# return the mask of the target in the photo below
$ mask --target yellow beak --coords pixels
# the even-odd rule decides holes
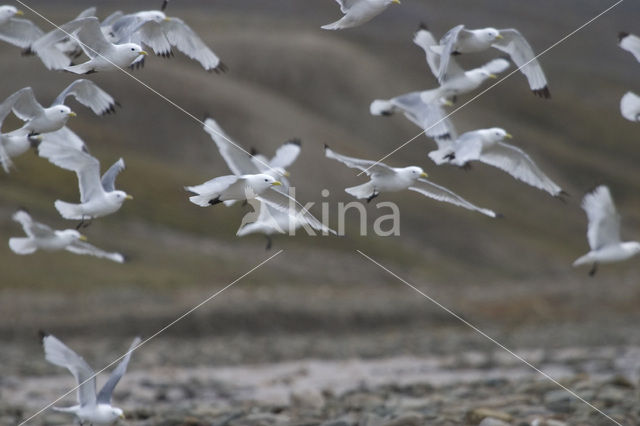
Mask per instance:
[[[124,413],[123,413],[119,415],[119,418],[124,419],[125,419],[125,417]]]
[[[428,176],[428,174],[424,172],[423,171],[420,175],[420,177],[425,178],[429,177]]]
[[[447,99],[445,99],[443,103],[445,106],[449,106],[450,107],[454,105],[455,104],[451,101]]]
[[[272,183],[272,186],[281,186],[282,184],[281,182],[277,181],[276,181]]]
[[[125,199],[129,200],[133,200],[135,198],[131,195],[127,194],[125,198]]]
[[[288,171],[284,171],[283,175],[286,177],[290,177],[290,173]]]
[[[77,115],[76,113],[72,111],[73,112],[71,112],[67,115],[70,117],[76,117]]]
[[[143,51],[140,52],[141,55],[146,55],[144,56],[148,55],[148,52],[144,51]]]
[[[17,10],[15,14],[20,16],[24,15],[24,12],[21,10]]]
[[[166,17],[162,20],[165,21],[171,21],[171,18],[170,17]]]
[[[495,37],[498,39],[504,39],[504,37],[500,34],[499,34]]]
[[[489,74],[489,75],[488,77],[492,79],[497,79],[497,76],[494,74]]]
[[[89,239],[84,235],[80,235],[79,239],[82,241],[86,241]]]
[[[507,133],[506,133],[505,137],[509,139],[512,139],[513,137],[511,134]]]
[[[392,3],[401,4],[400,0],[392,0]]]

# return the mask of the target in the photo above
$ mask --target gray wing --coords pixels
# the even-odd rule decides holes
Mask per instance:
[[[217,177],[199,185],[185,187],[185,189],[195,194],[197,194],[188,198],[191,202],[202,207],[206,207],[210,205],[210,201],[221,195],[223,192],[228,190],[235,185],[242,187],[246,186],[246,181],[243,177],[234,175],[229,175],[225,176]]]
[[[110,15],[102,21],[101,26],[106,27],[111,26],[115,23],[114,22],[121,18],[123,16],[123,12],[121,11],[115,11]]]
[[[508,60],[501,58],[497,58],[499,59],[494,59],[485,64],[480,68],[491,74],[497,74],[502,72],[509,68],[510,64]]]
[[[94,372],[84,359],[77,354],[58,339],[51,335],[47,335],[42,338],[45,354],[45,359],[51,363],[68,369],[74,377],[79,385],[78,392],[78,401],[81,406],[93,405],[96,401],[96,381]]]
[[[83,18],[96,16],[97,7],[90,7],[80,12],[76,17],[76,19],[80,19]]]
[[[211,118],[207,118],[204,123],[204,130],[209,134],[216,145],[221,155],[232,173],[239,176],[247,174],[255,174],[261,172],[254,163],[250,154],[245,151],[226,134],[216,121]]]
[[[76,172],[78,178],[81,202],[84,203],[90,200],[94,197],[104,192],[100,179],[100,166],[99,161],[88,153],[72,148],[51,143],[41,142],[38,147],[39,155],[44,158],[46,158],[53,164],[64,169]]]
[[[107,93],[90,80],[82,79],[78,79],[73,82],[63,90],[53,102],[51,106],[63,104],[68,96],[74,96],[78,102],[92,109],[95,114],[100,115],[107,113],[114,112],[116,101]]]
[[[163,21],[159,24],[163,27],[167,40],[180,51],[188,57],[197,61],[208,71],[219,69],[224,70],[219,58],[201,39],[190,27],[181,20],[172,16],[168,21]]]
[[[455,138],[456,132],[453,124],[438,101],[430,103],[425,103],[421,98],[421,92],[412,92],[391,99],[390,102],[402,110],[407,118],[419,127],[423,129],[428,137],[445,139],[448,138]]]
[[[367,160],[359,159],[338,154],[332,150],[327,146],[325,146],[325,156],[338,161],[346,165],[351,168],[359,169],[369,175],[375,174],[381,176],[391,176],[397,173],[390,167],[383,163]]]
[[[478,160],[483,147],[482,140],[477,131],[470,131],[462,134],[454,141],[453,146],[455,154],[455,158],[453,158],[451,162],[459,166],[463,166],[468,162]]]
[[[110,192],[115,190],[115,180],[118,174],[125,169],[125,165],[124,160],[121,158],[113,164],[103,175],[101,181],[102,186],[105,192]]]
[[[440,41],[441,48],[439,70],[436,76],[441,84],[447,80],[462,72],[462,70],[451,57],[454,52],[455,46],[459,40],[463,39],[469,36],[470,33],[464,29],[464,25],[458,25],[447,32]]]
[[[440,62],[440,55],[433,50],[438,46],[438,44],[430,31],[428,31],[425,27],[421,27],[414,35],[413,42],[424,51],[427,63],[433,75],[437,78],[439,74]]]
[[[77,37],[84,52],[88,57],[92,59],[100,55],[106,55],[113,47],[112,43],[107,40],[102,31],[98,19],[94,17],[87,18],[83,18],[77,21],[82,21],[81,27],[77,33]]]
[[[124,263],[124,258],[122,254],[115,252],[107,252],[92,245],[88,243],[81,241],[75,241],[69,245],[65,247],[66,250],[73,253],[83,255],[89,255],[100,258],[104,258],[120,263]]]
[[[12,95],[9,99],[13,98],[12,110],[17,117],[24,121],[30,120],[44,113],[44,109],[36,99],[31,87],[27,87],[22,89],[21,89]]]
[[[25,104],[26,111],[24,116],[26,117],[31,116],[26,114],[28,112],[33,112],[42,111],[42,108],[37,102],[30,87],[26,87],[14,93],[4,100],[0,105],[0,128],[2,127],[2,123],[13,109],[16,102],[24,96],[29,96],[32,98],[29,100],[22,100]],[[30,102],[35,102],[35,104],[31,104]],[[24,120],[21,116],[20,118]]]
[[[13,162],[7,152],[5,148],[5,143],[6,137],[0,133],[0,163],[5,173],[9,173],[11,168],[13,166]]]
[[[286,142],[278,148],[273,158],[269,161],[269,165],[273,168],[281,168],[286,170],[288,167],[294,163],[300,153],[301,149],[301,141],[297,139],[293,139]]]
[[[346,14],[350,8],[361,0],[336,0],[337,2],[340,6],[341,11]]]
[[[82,18],[71,21],[51,31],[37,40],[30,46],[30,50],[38,55],[44,64],[49,69],[62,69],[71,64],[71,59],[55,45],[64,40],[77,31],[82,28],[81,32],[88,25],[95,20],[97,26],[97,18],[93,17]]]
[[[499,142],[491,146],[484,148],[480,154],[479,161],[501,169],[508,173],[515,178],[535,187],[545,191],[554,196],[558,196],[562,193],[562,189],[547,176],[540,169],[526,153],[519,148],[502,142]]]
[[[498,216],[494,211],[476,206],[448,189],[433,183],[425,179],[418,179],[416,183],[408,188],[408,189],[422,194],[426,196],[442,202],[446,202],[460,207],[479,212],[483,214],[494,218]]]
[[[25,19],[11,18],[5,23],[0,26],[0,40],[22,48],[28,48],[31,44],[44,35],[44,33],[32,22]]]
[[[499,31],[503,38],[496,41],[492,44],[493,47],[508,54],[516,65],[528,80],[530,88],[535,95],[549,99],[550,95],[546,77],[539,62],[536,58],[533,50],[529,43],[519,31],[515,29],[505,29]]]
[[[115,387],[125,373],[132,354],[141,341],[140,337],[135,337],[128,351],[117,366],[112,372],[108,380],[100,390],[97,397],[97,403],[110,404],[113,391]]]
[[[582,201],[581,206],[586,212],[588,219],[588,227],[587,236],[591,249],[595,250],[611,244],[616,244],[620,242],[620,218],[617,212],[608,187],[601,185],[584,197]]]
[[[54,233],[53,229],[48,226],[38,222],[35,222],[27,212],[23,210],[20,210],[13,214],[12,219],[17,222],[21,224],[26,235],[33,238],[43,238],[52,236]]]
[[[313,229],[326,233],[331,233],[335,235],[335,231],[329,228],[312,215],[305,207],[292,197],[286,193],[274,189],[270,190],[266,190],[255,198],[276,209],[286,213],[297,221],[301,221],[308,224]]]
[[[40,135],[41,141],[67,147],[82,151],[87,153],[89,152],[87,147],[83,140],[75,133],[65,126],[61,127],[63,128],[53,132],[44,133]]]

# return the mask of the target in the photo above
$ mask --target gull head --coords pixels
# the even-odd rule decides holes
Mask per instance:
[[[401,4],[400,0],[386,0],[386,3],[389,4],[393,3],[397,4]]]
[[[126,200],[133,200],[133,196],[130,195],[123,191],[119,190],[115,190],[106,194],[106,197],[110,199],[116,203],[121,204]]]
[[[66,242],[71,243],[75,241],[87,241],[87,237],[83,235],[75,229],[67,229],[65,230],[55,231],[56,236],[60,239]]]
[[[125,44],[118,45],[118,49],[126,53],[131,60],[132,61],[141,55],[148,55],[148,53],[143,50],[141,46],[135,43],[123,43]]]
[[[491,142],[497,142],[501,141],[505,139],[513,139],[513,136],[505,130],[501,128],[495,127],[496,128],[485,129],[483,132],[487,140]]]
[[[410,166],[399,170],[398,173],[403,176],[408,178],[409,179],[414,181],[420,178],[424,178],[428,177],[428,176],[421,167],[415,166]]]
[[[500,33],[500,31],[492,27],[488,27],[477,31],[476,36],[486,43],[491,43],[499,39],[503,39],[503,37]]]
[[[258,174],[254,175],[251,175],[247,177],[250,185],[256,194],[259,194],[273,186],[278,186],[283,185],[277,179],[272,176],[268,174]]]
[[[5,6],[0,6],[0,22],[5,22],[9,20],[11,18],[16,15],[23,15],[24,13],[20,10],[13,6],[7,5],[3,5]]]
[[[116,407],[112,407],[112,412],[114,417],[116,418],[125,419],[125,417],[122,409]]]
[[[64,123],[71,117],[75,117],[76,113],[71,110],[70,108],[65,105],[59,104],[61,105],[55,105],[44,110],[44,113],[47,118],[55,122],[59,122]]]

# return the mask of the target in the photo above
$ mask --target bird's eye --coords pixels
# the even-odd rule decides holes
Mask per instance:
[[[268,179],[265,179],[265,182],[268,182]]]
[[[132,48],[131,47],[131,51],[134,51],[136,49]]]

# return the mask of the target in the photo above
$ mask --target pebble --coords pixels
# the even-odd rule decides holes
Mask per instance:
[[[468,421],[473,424],[478,424],[486,418],[491,418],[499,420],[506,422],[511,422],[514,418],[509,414],[504,412],[486,408],[478,408],[468,411],[466,416]]]

